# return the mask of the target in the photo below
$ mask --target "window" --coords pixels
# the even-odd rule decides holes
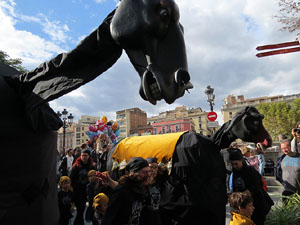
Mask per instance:
[[[82,131],[84,131],[84,127],[82,127]]]
[[[176,128],[176,132],[179,132],[180,130],[180,125],[176,125],[175,130]]]
[[[76,145],[80,145],[81,144],[80,139],[78,140],[76,140]]]
[[[163,126],[162,128],[162,132],[164,135],[165,131],[165,126]]]
[[[203,124],[199,123],[199,129],[202,129],[202,125]]]
[[[81,136],[84,137],[85,135],[83,132]]]
[[[117,119],[121,119],[125,118],[125,114],[119,114],[118,116],[117,114]]]
[[[80,132],[81,128],[80,130],[80,127],[76,127],[76,132]]]
[[[229,117],[232,118],[232,112],[229,112]]]
[[[76,136],[76,138],[80,138],[80,133],[77,133]]]
[[[154,128],[154,134],[157,134],[157,128]]]

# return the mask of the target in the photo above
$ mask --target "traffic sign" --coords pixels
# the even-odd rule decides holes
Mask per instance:
[[[212,111],[213,112],[209,112],[207,115],[208,120],[211,121],[215,121],[217,118],[217,113],[216,113]]]
[[[208,128],[214,128],[219,127],[218,121],[214,121],[212,122],[208,122]]]

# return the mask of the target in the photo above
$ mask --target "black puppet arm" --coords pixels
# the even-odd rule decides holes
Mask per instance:
[[[111,38],[110,27],[111,20],[115,12],[115,10],[106,17],[101,25],[82,41],[79,44],[76,48],[67,53],[61,53],[49,61],[42,64],[32,71],[16,76],[10,76],[5,78],[8,84],[14,89],[16,93],[21,99],[24,105],[26,116],[34,131],[42,129],[48,130],[56,130],[62,125],[60,120],[48,105],[48,102],[72,91],[92,80],[111,67],[118,59],[122,53],[122,48]]]

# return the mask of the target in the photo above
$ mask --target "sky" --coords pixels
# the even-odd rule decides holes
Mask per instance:
[[[168,104],[163,100],[154,105],[143,100],[139,94],[140,79],[124,51],[119,60],[108,70],[93,80],[68,94],[50,102],[50,106],[56,111],[61,111],[65,108],[75,116],[76,121],[81,115],[106,116],[110,119],[115,120],[115,112],[124,109],[138,107],[147,113],[148,117],[156,115],[160,112],[174,109],[178,106],[184,105],[188,108],[201,107],[205,112],[210,110],[204,91],[208,85],[214,88],[215,100],[214,111],[218,112],[218,122],[222,123],[221,107],[224,103],[224,99],[230,94],[235,95],[244,95],[246,99],[264,96],[299,94],[300,52],[261,58],[256,57],[257,52],[256,46],[293,41],[297,38],[297,34],[279,31],[282,25],[273,17],[279,13],[278,1],[270,0],[176,0],[180,13],[180,22],[184,28],[184,35],[187,53],[189,71],[194,88],[173,103]],[[0,50],[4,51],[12,58],[21,58],[24,67],[30,71],[43,62],[51,59],[60,53],[71,51],[86,36],[99,26],[103,20],[118,4],[118,0],[0,0]]]

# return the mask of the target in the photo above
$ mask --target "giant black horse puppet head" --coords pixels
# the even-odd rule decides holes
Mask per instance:
[[[155,105],[157,100],[165,99],[166,102],[170,104],[183,95],[185,90],[192,88],[189,75],[187,71],[187,63],[183,33],[183,28],[179,23],[179,11],[176,3],[172,0],[147,0],[143,1],[129,0],[122,0],[112,20],[111,27],[111,32],[113,39],[125,49],[131,61],[141,78],[140,96]]]
[[[232,142],[235,138],[239,138],[247,142],[254,142],[255,144],[260,143],[262,147],[266,148],[272,146],[272,139],[269,134],[266,130],[262,123],[264,115],[260,114],[256,108],[252,106],[245,107],[235,114],[233,118],[222,126],[212,137],[214,142],[222,148],[228,147],[229,144],[228,141]]]
[[[111,67],[118,59],[124,49],[141,78],[140,96],[155,105],[158,100],[164,99],[170,104],[183,95],[186,90],[192,87],[187,69],[187,59],[182,27],[179,23],[179,9],[173,0],[122,0],[118,8],[108,15],[100,26],[78,44],[76,48],[67,53],[62,53],[42,64],[32,71],[16,76],[4,78],[22,99],[26,108],[27,117],[34,129],[45,128],[49,130],[56,130],[62,125],[56,121],[49,123],[47,117],[55,118],[54,112],[41,110],[41,105],[57,98],[85,84],[94,79]],[[33,115],[37,115],[49,124],[39,124],[33,121]]]

